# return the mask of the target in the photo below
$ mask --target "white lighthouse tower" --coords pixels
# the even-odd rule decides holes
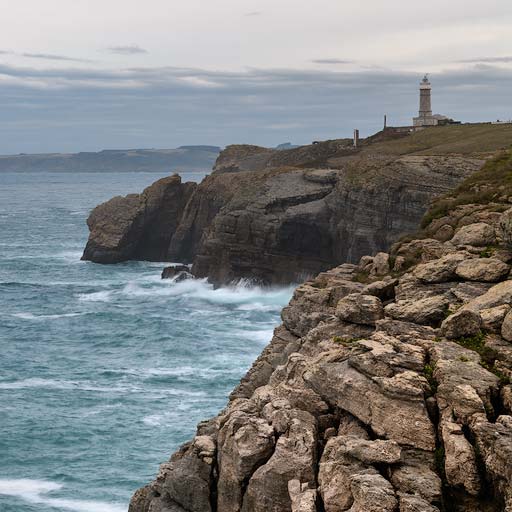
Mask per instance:
[[[428,126],[434,126],[439,124],[439,118],[444,118],[444,116],[435,116],[432,114],[431,97],[431,93],[432,87],[427,75],[426,74],[420,84],[420,95],[419,116],[413,118],[413,124],[415,127]]]

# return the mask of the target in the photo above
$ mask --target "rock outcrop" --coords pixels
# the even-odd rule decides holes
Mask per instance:
[[[139,194],[132,194],[125,197],[116,197],[96,207],[91,213],[87,221],[90,234],[82,259],[103,263],[115,263],[131,259],[162,261],[166,259],[170,241],[178,226],[181,213],[196,188],[196,183],[182,183],[180,176],[175,175],[159,180]]]
[[[344,264],[322,273],[297,288],[289,306],[282,311],[283,324],[231,396],[228,405],[218,416],[199,425],[196,437],[163,465],[155,481],[135,493],[129,512],[461,512],[512,512],[512,312],[512,281],[508,279],[512,261],[509,199],[502,203],[456,205],[429,222],[420,236],[394,245],[390,254],[362,258],[358,264]],[[453,228],[452,238],[447,237],[446,224]],[[493,244],[483,250],[482,239]]]
[[[224,284],[243,278],[266,284],[298,282],[345,262],[356,263],[362,255],[388,251],[391,244],[402,235],[415,230],[432,199],[452,189],[463,179],[483,165],[482,156],[465,155],[403,154],[395,148],[386,146],[384,137],[376,147],[370,138],[356,151],[349,140],[335,140],[283,151],[250,146],[230,146],[221,153],[211,175],[198,185],[178,183],[178,178],[170,178],[156,183],[141,194],[114,199],[96,208],[88,220],[91,233],[83,258],[101,263],[135,259],[143,259],[193,263],[192,272],[199,277],[208,277],[214,284]],[[462,233],[455,234],[463,244],[472,236],[480,236],[484,244],[486,233]],[[448,227],[441,234],[446,238],[449,234]]]

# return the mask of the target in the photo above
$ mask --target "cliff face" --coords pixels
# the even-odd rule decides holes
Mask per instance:
[[[324,273],[298,287],[272,340],[232,394],[226,407],[218,416],[199,425],[196,436],[163,464],[155,481],[135,493],[129,512],[460,512],[512,512],[512,283],[510,273],[512,259],[511,156],[487,165],[476,177],[465,181],[455,194],[433,205],[421,234],[394,245],[391,252],[362,257],[358,264],[343,264]]]
[[[195,183],[183,183],[178,175],[159,180],[144,190],[142,194],[132,194],[125,197],[116,197],[96,207],[91,213],[87,221],[90,231],[90,236],[82,258],[102,263],[115,263],[130,259],[139,259],[161,261],[166,258],[171,239],[177,227],[182,212],[196,187]]]
[[[335,140],[283,151],[279,151],[253,146],[229,146],[219,157],[212,174],[196,187],[191,184],[178,184],[150,208],[145,206],[145,199],[134,196],[115,198],[94,210],[88,221],[91,232],[84,258],[99,262],[114,262],[129,259],[153,259],[193,263],[193,273],[200,277],[207,277],[216,284],[224,284],[244,277],[266,284],[300,281],[343,262],[356,262],[363,255],[386,250],[398,237],[415,229],[432,199],[450,190],[483,164],[486,155],[469,153],[436,155],[436,145],[428,152],[420,145],[410,148],[401,142],[383,135],[366,141],[356,151],[347,140]],[[161,190],[161,184],[149,188]]]

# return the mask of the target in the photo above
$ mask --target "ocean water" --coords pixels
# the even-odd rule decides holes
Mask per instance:
[[[88,234],[85,220],[91,207],[115,195],[139,191],[162,175],[147,173],[1,173],[0,178],[0,512],[125,512],[132,492],[155,477],[160,462],[166,461],[173,450],[193,435],[197,422],[216,414],[224,405],[229,393],[271,337],[272,330],[279,322],[279,312],[291,297],[292,287],[266,290],[241,286],[214,290],[204,281],[188,281],[177,284],[159,279],[163,263],[134,262],[105,266],[79,261]],[[186,179],[199,181],[202,174],[186,174]]]

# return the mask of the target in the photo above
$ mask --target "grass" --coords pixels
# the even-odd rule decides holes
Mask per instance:
[[[359,337],[345,338],[341,336],[334,336],[332,339],[333,342],[344,346],[350,346],[356,342],[362,339],[364,339]]]
[[[437,392],[438,384],[436,380],[434,378],[435,364],[427,363],[424,367],[424,375],[429,384],[431,388],[432,393],[434,394]]]
[[[512,125],[496,125],[481,123],[479,124],[470,124],[433,127],[393,140],[383,140],[368,146],[365,151],[372,152],[376,151],[382,154],[404,155],[413,153],[419,155],[444,155],[448,154],[471,155],[486,155],[510,147],[512,139]]]
[[[453,341],[460,345],[476,352],[481,356],[481,366],[496,375],[500,380],[500,385],[506,385],[510,383],[510,378],[498,369],[495,365],[497,353],[493,350],[485,345],[486,334],[481,331],[477,335],[470,337],[463,337]],[[460,358],[462,360],[464,356]]]
[[[449,212],[459,206],[467,204],[487,204],[500,201],[502,197],[512,197],[512,150],[501,151],[497,156],[490,160],[478,171],[467,178],[453,191],[449,194],[435,201],[424,217],[421,224],[422,228],[426,227],[435,219],[446,216]],[[506,205],[497,205],[498,210],[506,209]]]

